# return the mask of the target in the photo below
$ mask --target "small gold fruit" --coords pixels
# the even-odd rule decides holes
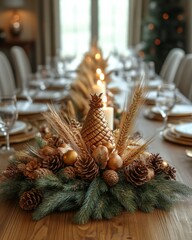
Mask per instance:
[[[41,150],[40,148],[39,153],[46,156],[51,155],[53,155],[57,153],[57,149],[49,146],[48,145],[44,146]]]
[[[115,152],[111,154],[108,162],[107,163],[108,168],[113,170],[117,170],[121,168],[123,164],[123,161],[121,157]]]
[[[114,146],[110,143],[108,142],[104,144],[105,148],[106,146],[110,154],[113,150],[114,148]]]
[[[75,161],[76,162],[78,155],[76,151],[72,150],[68,150],[63,156],[63,160],[66,165],[72,165],[70,166],[74,165]]]

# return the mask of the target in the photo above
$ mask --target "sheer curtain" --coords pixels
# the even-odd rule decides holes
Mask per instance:
[[[140,41],[141,22],[144,6],[147,4],[148,0],[118,0],[113,1],[105,0],[70,0],[72,1],[64,0],[41,0],[43,1],[38,1],[40,6],[39,16],[40,22],[40,34],[39,41],[41,44],[39,49],[42,53],[42,60],[47,56],[56,54],[57,49],[62,49],[64,55],[72,54],[79,51],[79,49],[83,52],[89,48],[90,43],[94,40],[98,40],[102,47],[107,48],[107,50],[113,50],[118,47],[122,51],[126,48],[137,45]],[[72,30],[80,35],[73,38],[70,34],[67,36],[68,33],[72,32]],[[112,26],[113,33],[108,32],[108,27]],[[109,18],[115,14],[116,18]],[[64,29],[65,33],[63,35],[62,29]],[[110,4],[110,9],[109,7],[105,4]],[[112,4],[114,4],[114,8],[111,8]],[[61,4],[65,2],[66,6]],[[63,16],[64,22],[61,21]],[[74,7],[73,11],[70,10]],[[108,14],[109,10],[111,14]],[[105,38],[108,38],[107,42]]]

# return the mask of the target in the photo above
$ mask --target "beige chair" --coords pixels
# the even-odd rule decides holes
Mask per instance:
[[[28,84],[29,78],[32,73],[31,65],[28,57],[24,49],[18,46],[13,46],[11,49],[11,54],[14,71],[15,73],[17,86],[20,94],[25,93],[25,92],[28,88]]]
[[[190,87],[188,99],[192,102],[192,83]]]
[[[191,98],[191,96],[190,96],[192,93],[190,93],[190,91],[192,84],[192,54],[186,54],[186,55],[181,62],[181,63],[176,73],[175,79],[174,81],[177,87],[182,94],[188,98]]]
[[[9,61],[6,55],[2,52],[0,52],[0,94],[11,94],[16,93],[16,90],[14,77],[12,69]]]
[[[182,59],[185,55],[185,51],[179,48],[173,48],[168,54],[162,66],[160,73],[160,77],[166,82],[171,83],[173,82],[175,78],[176,72]]]

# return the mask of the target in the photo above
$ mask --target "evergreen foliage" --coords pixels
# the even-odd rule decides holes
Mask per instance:
[[[0,187],[0,199],[18,199],[23,192],[35,187],[43,193],[43,198],[42,202],[33,213],[33,219],[38,220],[55,211],[62,212],[71,210],[72,211],[76,210],[77,212],[74,218],[74,222],[81,224],[87,223],[91,219],[99,220],[100,219],[110,219],[118,215],[123,211],[134,212],[139,209],[145,212],[150,212],[157,208],[165,210],[169,210],[175,202],[179,200],[183,197],[187,197],[192,195],[192,189],[185,185],[177,181],[165,179],[165,174],[158,175],[150,181],[140,186],[136,187],[126,181],[120,171],[120,181],[114,187],[108,187],[102,178],[99,176],[90,183],[79,179],[68,180],[61,174],[44,176],[33,182],[20,177],[1,182]]]

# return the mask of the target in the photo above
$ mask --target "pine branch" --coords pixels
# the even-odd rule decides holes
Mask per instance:
[[[117,216],[124,210],[122,204],[121,206],[120,202],[116,201],[116,197],[115,199],[114,197],[109,191],[108,195],[108,199],[106,199],[108,203],[109,203],[107,208],[105,210],[104,208],[103,216],[104,218],[109,219],[113,218],[113,217]]]
[[[135,197],[135,192],[133,190],[133,186],[132,186],[126,182],[121,182],[123,183],[118,183],[118,184],[111,188],[110,187],[110,191],[112,194],[127,211],[133,212],[137,209],[137,205],[135,201],[136,195]]]
[[[56,189],[60,190],[58,189],[63,189],[63,183],[54,175],[48,175],[43,177],[42,177],[36,180],[36,187],[45,191],[47,191],[51,189],[55,189],[56,191]]]
[[[43,200],[43,201],[38,207],[33,214],[33,218],[34,220],[38,220],[55,211],[60,209],[60,207],[61,205],[64,210],[64,205],[69,203],[71,208],[71,204],[74,203],[74,208],[76,208],[77,204],[75,200],[76,198],[76,192],[64,192],[63,190],[59,190],[61,191],[53,192],[46,193],[46,195]],[[66,208],[67,210],[67,207]]]
[[[100,192],[100,185],[101,179],[98,177],[91,182],[86,194],[83,204],[79,211],[77,212],[75,216],[74,221],[79,224],[83,224],[87,223],[90,218],[99,199],[101,193]]]

